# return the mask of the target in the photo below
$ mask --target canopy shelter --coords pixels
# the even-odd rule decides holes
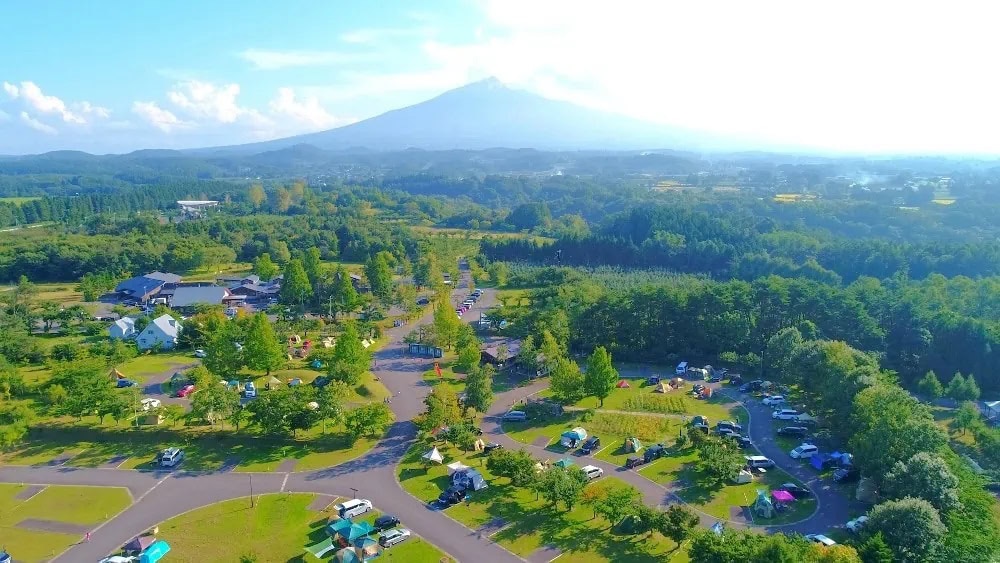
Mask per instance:
[[[126,544],[123,548],[124,551],[128,553],[140,553],[152,545],[156,540],[155,536],[149,535],[138,536]]]
[[[170,551],[170,546],[164,540],[158,540],[149,546],[146,550],[142,552],[139,559],[139,563],[156,563],[163,558],[163,556]]]
[[[625,440],[624,444],[624,448],[627,453],[637,453],[642,450],[643,446],[637,437],[630,437]]]
[[[447,465],[449,476],[453,475],[454,473],[464,471],[470,468],[458,460],[454,462]]]
[[[617,388],[628,388],[630,387],[629,383],[625,380],[621,378],[616,385]]]
[[[562,433],[560,441],[560,444],[565,447],[575,447],[580,442],[586,439],[588,435],[585,429],[581,427],[577,427]]]
[[[310,363],[310,367],[314,369],[319,369],[323,368],[323,363],[321,360],[315,359]]]
[[[775,512],[774,504],[764,489],[758,489],[756,499],[753,504],[752,509],[759,516],[765,518],[771,518],[774,516]]]
[[[422,459],[427,460],[425,461],[441,464],[443,463],[443,456],[436,447],[422,455]]]
[[[352,543],[359,539],[369,535],[375,531],[374,527],[369,523],[364,521],[354,522],[350,518],[345,518],[335,521],[327,526],[327,531],[335,540],[339,540],[343,543]]]
[[[751,482],[753,479],[752,473],[742,468],[739,473],[734,477],[734,482],[738,484],[743,484]]]
[[[334,543],[332,536],[325,539],[315,544],[304,547],[305,551],[311,554],[315,557],[321,559],[329,552],[333,550],[337,547]]]
[[[554,463],[554,465],[563,468],[567,468],[575,464],[571,458],[562,458]]]
[[[794,502],[795,498],[788,491],[782,490],[775,490],[770,494],[775,501],[783,503],[789,503]]]

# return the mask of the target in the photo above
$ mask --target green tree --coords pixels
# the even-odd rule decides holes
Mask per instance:
[[[191,402],[191,413],[194,417],[205,421],[214,426],[217,422],[224,421],[230,417],[240,404],[238,395],[220,382],[216,382],[195,392]]]
[[[370,403],[347,412],[344,422],[348,435],[353,442],[362,436],[374,438],[381,437],[394,419],[393,413],[385,403]]]
[[[979,410],[973,402],[966,401],[956,410],[954,418],[951,424],[953,428],[961,431],[963,435],[970,429],[974,428],[980,421],[981,416]]]
[[[689,538],[700,522],[699,516],[682,504],[672,504],[665,510],[661,521],[661,525],[658,530],[661,534],[670,539],[676,544],[675,550],[680,548],[682,543]]]
[[[313,289],[302,263],[300,259],[291,259],[285,267],[284,276],[282,281],[281,292],[281,296],[284,301],[288,303],[295,303],[301,306],[313,296]]]
[[[698,444],[699,458],[698,465],[706,481],[712,483],[723,484],[732,480],[746,463],[744,456],[732,440],[727,440],[711,437],[707,437]]]
[[[456,393],[446,386],[438,385],[425,397],[424,402],[426,408],[424,413],[417,417],[416,422],[419,427],[426,432],[439,428],[452,425],[462,420],[462,412]]]
[[[862,563],[894,563],[893,554],[881,533],[869,534],[862,542],[857,545],[857,550]]]
[[[344,408],[343,401],[349,394],[349,387],[341,381],[332,381],[318,390],[317,395],[317,402],[319,406],[318,413],[323,423],[323,433],[327,433],[327,423],[331,421],[337,423],[342,421],[344,414]]]
[[[560,501],[565,505],[567,511],[571,511],[579,500],[584,487],[587,482],[587,476],[577,467],[564,468],[555,466],[544,471],[535,482],[536,489],[547,501],[557,507]]]
[[[329,313],[334,319],[340,313],[351,313],[359,306],[361,299],[352,282],[348,272],[338,265],[333,276],[333,286],[330,293],[328,305]]]
[[[413,274],[414,278],[414,282],[418,288],[429,287],[437,289],[443,285],[443,277],[441,269],[435,256],[429,253],[427,254],[422,254],[415,264]]]
[[[493,381],[495,370],[491,364],[485,364],[487,365],[474,367],[466,377],[466,395],[465,404],[482,413],[487,412],[493,401],[494,397],[492,389]]]
[[[347,323],[344,330],[335,343],[328,368],[328,373],[333,379],[341,381],[350,386],[359,384],[363,375],[369,368],[373,356],[363,345],[354,323]]]
[[[490,278],[497,287],[503,287],[507,285],[509,276],[509,268],[504,262],[493,262],[486,268]]]
[[[314,246],[302,253],[302,262],[304,270],[314,291],[318,291],[323,277],[322,272],[322,262],[320,250]]]
[[[550,374],[550,386],[554,394],[559,401],[565,404],[574,404],[584,397],[584,377],[576,363],[568,359],[560,357],[556,360],[555,365]]]
[[[237,403],[237,405],[230,414],[228,420],[234,427],[237,432],[239,431],[241,424],[247,420],[249,413],[245,407],[241,404]]]
[[[594,505],[594,512],[608,521],[609,526],[613,526],[620,522],[625,516],[631,512],[637,501],[640,501],[641,496],[638,490],[631,486],[627,486],[613,488],[607,491],[602,502],[598,503]]]
[[[291,390],[287,387],[260,394],[258,398],[248,403],[246,408],[249,412],[250,420],[266,433],[277,434],[289,433],[292,429],[291,418],[295,412],[303,409],[305,405],[299,402]]]
[[[957,401],[970,400],[975,400],[973,399],[968,399],[969,388],[967,378],[963,376],[960,372],[956,372],[948,384],[945,393],[949,397]]]
[[[272,370],[277,369],[285,363],[285,349],[275,334],[272,324],[264,313],[259,312],[251,317],[247,327],[243,345],[243,357],[246,364],[250,369],[266,371],[266,375],[270,376]]]
[[[917,383],[917,389],[920,394],[932,401],[943,396],[944,390],[941,384],[933,370],[926,373]]]
[[[279,274],[279,267],[272,260],[270,254],[265,252],[256,258],[253,263],[253,271],[262,281],[269,281]]]
[[[886,501],[874,507],[869,513],[869,520],[866,526],[866,533],[871,534],[881,533],[886,543],[893,552],[897,561],[904,563],[913,563],[931,561],[941,545],[947,530],[940,518],[938,511],[926,500],[914,498]]]
[[[587,394],[595,396],[599,399],[599,406],[603,408],[603,401],[614,389],[619,377],[617,370],[613,367],[611,356],[603,346],[596,347],[588,360],[587,369],[584,376],[584,386]]]
[[[183,406],[178,404],[168,404],[163,406],[162,411],[163,417],[170,423],[172,427],[175,427],[177,423],[185,419],[187,413]]]
[[[454,310],[450,307],[446,300],[442,300],[436,305],[433,316],[433,331],[435,343],[442,347],[450,350],[456,342],[461,322]]]
[[[536,460],[527,452],[523,449],[515,450],[496,449],[490,452],[486,462],[487,469],[496,476],[509,478],[513,486],[524,487],[529,485],[534,481],[536,473],[535,468]]]
[[[387,258],[387,253],[383,251],[375,254],[365,265],[365,275],[367,279],[373,295],[383,303],[387,303],[391,301],[393,282],[392,275]]]
[[[244,353],[245,348],[241,348],[241,342],[244,336],[237,322],[227,320],[219,325],[214,334],[210,335],[206,347],[206,356],[202,361],[203,365],[211,372],[221,377],[228,379],[234,378],[245,364]]]
[[[905,462],[900,461],[895,464],[885,477],[880,493],[883,498],[900,499],[907,497],[922,498],[928,501],[939,511],[946,512],[960,507],[958,478],[951,472],[944,460],[934,454],[923,452],[916,454]]]
[[[36,415],[26,403],[0,403],[0,450],[5,450],[20,443],[27,434],[30,425]]]
[[[266,200],[266,194],[262,185],[256,183],[251,185],[248,191],[248,200],[254,209],[259,209]]]
[[[981,395],[980,389],[973,375],[970,373],[967,377],[963,392],[962,400],[971,401],[975,401],[979,399]]]
[[[469,371],[479,364],[481,355],[479,341],[470,341],[460,345],[458,349],[458,357],[455,363],[455,367],[462,371]]]

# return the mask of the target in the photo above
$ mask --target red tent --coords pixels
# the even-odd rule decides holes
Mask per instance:
[[[616,384],[617,388],[629,388],[630,386],[628,382],[624,380],[618,380],[620,381]]]

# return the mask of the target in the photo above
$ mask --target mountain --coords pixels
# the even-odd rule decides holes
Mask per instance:
[[[493,77],[448,91],[430,100],[392,111],[349,125],[325,131],[251,144],[201,150],[197,152],[243,153],[273,151],[304,144],[327,150],[342,150],[361,147],[381,151],[401,150],[409,148],[432,150],[466,149],[471,150],[499,147],[551,150],[626,150],[668,148],[699,148],[708,138],[695,132],[652,124],[631,118],[581,107],[567,102],[553,100],[528,92],[507,87]]]

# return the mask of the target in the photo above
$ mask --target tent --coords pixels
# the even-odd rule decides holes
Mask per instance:
[[[123,549],[127,552],[131,553],[134,552],[138,553],[144,551],[153,544],[156,540],[155,536],[150,535],[146,536],[138,536],[126,544]]]
[[[734,477],[734,482],[738,484],[743,484],[748,483],[752,481],[753,477],[752,473],[742,468],[739,473]]]
[[[771,494],[772,498],[777,502],[786,503],[794,502],[795,498],[788,491],[782,490],[774,490]]]
[[[753,511],[759,516],[765,518],[772,518],[776,512],[772,501],[764,489],[758,489],[757,493],[757,497],[752,506]]]
[[[109,373],[109,378],[115,381],[119,379],[124,379],[125,375],[117,369],[113,368]]]
[[[321,559],[330,551],[331,551],[337,548],[333,541],[333,538],[329,537],[315,544],[305,547],[304,549],[315,557]]]
[[[274,376],[270,376],[270,377],[266,379],[265,384],[268,389],[281,384],[281,380],[280,380]]]
[[[623,379],[621,381],[620,379],[616,385],[617,388],[629,388],[630,386],[628,382]]]
[[[318,410],[320,406],[318,402],[314,401],[309,401],[311,402],[306,403],[306,407],[310,410]]]
[[[667,382],[660,381],[657,385],[654,391],[661,393],[666,393],[672,389]]]
[[[655,385],[660,383],[660,377],[657,375],[652,375],[647,378],[647,384],[650,385]]]
[[[456,472],[460,472],[464,471],[470,468],[458,460],[454,462],[447,465],[448,471],[450,476],[456,473]]]
[[[433,449],[425,453],[422,457],[426,461],[440,464],[443,463],[443,456],[435,446]]]
[[[473,447],[474,445],[474,450],[478,452],[484,450],[486,444],[485,443],[482,439],[478,439],[474,442]]]
[[[547,468],[540,462],[536,462],[534,469],[536,473],[544,471]]]
[[[625,440],[624,444],[624,448],[627,453],[638,453],[643,447],[641,443],[638,438],[634,437],[630,437]]]
[[[722,535],[724,531],[724,526],[721,522],[717,522],[710,527],[710,531],[716,535]]]
[[[359,557],[353,547],[344,547],[335,554],[334,560],[339,563],[362,563],[363,560]]]
[[[588,435],[586,431],[581,427],[577,427],[562,433],[560,441],[560,444],[565,447],[575,447],[580,442],[586,439]]]
[[[155,563],[162,559],[164,555],[170,551],[169,545],[165,541],[159,540],[149,546],[140,556],[139,563]]]
[[[358,539],[369,535],[375,531],[374,527],[369,523],[364,521],[354,522],[350,518],[345,518],[335,521],[327,526],[328,533],[336,540],[340,539],[347,543],[351,543]]]
[[[321,360],[315,359],[317,360],[313,360],[310,364],[310,367],[314,369],[320,369],[323,367],[323,363]]]
[[[570,458],[563,458],[557,461],[556,461],[554,465],[563,468],[567,468],[575,464],[573,462]]]
[[[457,484],[461,483],[465,484],[467,488],[470,488],[475,491],[481,490],[488,487],[487,483],[480,472],[470,468],[460,473],[455,473],[452,477],[453,484]]]

